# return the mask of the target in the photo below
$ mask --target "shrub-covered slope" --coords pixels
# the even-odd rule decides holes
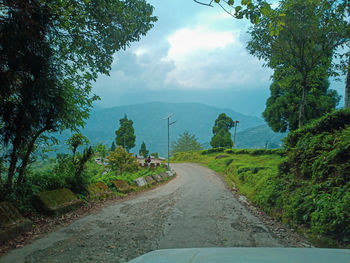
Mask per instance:
[[[286,185],[284,201],[285,199],[286,216],[292,218],[294,223],[304,224],[310,227],[314,234],[323,234],[329,236],[334,239],[346,243],[350,243],[350,110],[341,110],[328,114],[304,127],[289,134],[285,141],[285,146],[287,154],[287,160],[280,165],[280,176],[283,177]]]

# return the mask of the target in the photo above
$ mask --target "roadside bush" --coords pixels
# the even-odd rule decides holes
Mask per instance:
[[[220,153],[224,152],[226,148],[222,147],[217,147],[219,148],[213,148],[201,151],[201,154],[204,155],[214,153]]]
[[[139,164],[136,158],[137,157],[134,157],[132,153],[128,153],[125,149],[120,146],[115,149],[116,150],[110,152],[108,157],[106,158],[108,163],[108,167],[112,170],[116,172],[116,174],[122,174],[125,172],[131,172],[129,173],[137,172],[140,168]]]
[[[189,161],[200,161],[201,159],[201,157],[198,151],[190,151],[188,152],[180,152],[174,153],[172,157],[171,158],[172,161],[180,161],[184,162]]]

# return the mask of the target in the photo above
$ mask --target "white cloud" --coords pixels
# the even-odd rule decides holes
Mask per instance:
[[[192,54],[201,52],[206,51],[214,50],[220,48],[224,48],[230,44],[234,44],[239,36],[239,32],[232,32],[228,31],[224,32],[218,32],[212,31],[202,27],[197,27],[192,29],[190,28],[185,28],[178,30],[168,38],[170,46],[167,56],[164,60],[177,60]]]
[[[148,51],[146,48],[144,48],[141,47],[136,49],[132,52],[137,56],[141,56],[149,52]]]
[[[245,44],[240,41],[240,30],[228,31],[215,31],[211,29],[198,26],[193,28],[183,28],[178,30],[168,37],[170,47],[167,54],[163,59],[165,61],[173,62],[174,67],[166,76],[165,83],[176,85],[180,88],[187,89],[208,89],[228,87],[239,89],[246,87],[256,88],[256,83],[269,83],[269,72],[265,69],[261,68],[261,63],[255,58],[248,54],[245,48]]]

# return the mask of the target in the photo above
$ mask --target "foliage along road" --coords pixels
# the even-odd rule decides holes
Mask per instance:
[[[258,247],[299,246],[279,238],[241,203],[225,185],[219,176],[210,170],[199,165],[187,163],[188,164],[172,164],[178,176],[167,184],[130,199],[115,203],[95,213],[80,219],[69,225],[47,235],[22,248],[14,250],[0,258],[0,262],[72,262],[125,262],[140,255],[155,249],[170,248],[199,247]]]

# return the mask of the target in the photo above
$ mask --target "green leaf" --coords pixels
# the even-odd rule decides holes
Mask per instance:
[[[229,0],[228,3],[228,5],[233,5],[234,4],[234,0]]]
[[[219,0],[215,0],[216,3],[219,3],[221,1]]]
[[[250,10],[254,9],[255,6],[251,3],[250,2],[247,6],[249,10],[250,8]]]
[[[265,2],[261,8],[260,9],[261,14],[264,16],[268,15],[270,13],[271,9],[271,8],[269,4]]]

